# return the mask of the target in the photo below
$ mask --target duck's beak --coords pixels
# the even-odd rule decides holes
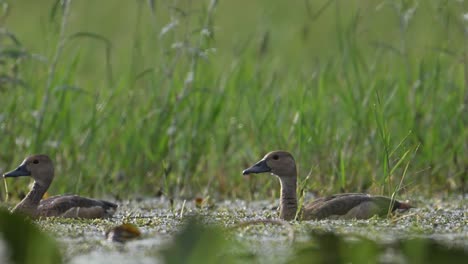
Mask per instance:
[[[247,174],[257,173],[270,172],[271,170],[271,169],[267,164],[266,160],[264,159],[261,160],[249,168],[244,170],[243,171],[243,175],[249,175]]]
[[[23,163],[14,170],[11,171],[4,174],[3,175],[4,178],[9,177],[29,176],[31,176],[31,174],[26,167],[26,164]]]

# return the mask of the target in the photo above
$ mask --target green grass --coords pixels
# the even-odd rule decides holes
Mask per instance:
[[[0,162],[0,172],[13,168],[28,154],[41,152],[51,155],[55,161],[57,177],[52,189],[53,193],[71,192],[99,195],[109,194],[121,197],[156,194],[161,191],[170,196],[208,195],[223,198],[230,197],[255,198],[277,195],[277,183],[264,175],[247,180],[240,175],[242,170],[272,149],[287,149],[295,155],[302,177],[312,172],[306,188],[323,194],[340,191],[366,191],[391,195],[394,191],[425,194],[466,191],[468,160],[468,102],[466,45],[468,21],[462,19],[467,3],[455,1],[299,1],[292,3],[281,1],[114,1],[17,1],[5,1],[0,42]],[[14,192],[25,183],[9,182]]]

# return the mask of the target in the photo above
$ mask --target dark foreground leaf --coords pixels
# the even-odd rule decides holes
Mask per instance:
[[[11,214],[7,211],[0,208],[0,245],[4,245],[4,249],[0,250],[0,262],[7,261],[6,263],[21,264],[33,264],[37,263],[48,264],[53,264],[62,263],[62,258],[57,244],[52,238],[45,234],[33,223],[28,218],[15,214]]]
[[[248,253],[235,241],[227,239],[228,231],[220,227],[206,223],[201,219],[197,217],[190,217],[179,233],[175,235],[173,243],[161,251],[165,263],[173,264],[178,263],[202,263],[206,264],[215,263],[221,263],[225,264],[232,263],[242,263],[255,260],[255,255]]]

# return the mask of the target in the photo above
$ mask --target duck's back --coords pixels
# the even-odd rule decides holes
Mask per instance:
[[[342,194],[338,194],[318,199],[304,206],[302,218],[305,220],[316,219],[316,220],[328,218],[333,219],[368,219],[375,215],[385,216],[388,212],[391,205],[391,211],[396,209],[405,207],[408,205],[396,201],[392,201],[389,197],[381,196],[372,196],[367,194],[357,193],[346,193]]]
[[[41,201],[38,210],[38,215],[48,217],[55,216],[73,218],[103,218],[112,216],[117,208],[116,204],[106,201],[87,198],[74,195],[57,195]]]

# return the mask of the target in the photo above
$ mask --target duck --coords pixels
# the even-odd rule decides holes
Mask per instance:
[[[334,219],[369,219],[376,215],[380,217],[386,216],[390,210],[392,212],[398,209],[405,210],[413,207],[407,203],[401,202],[385,196],[376,196],[363,193],[345,193],[337,194],[317,199],[304,205],[301,211],[297,212],[298,208],[298,204],[296,192],[297,180],[297,172],[295,159],[291,153],[279,150],[267,153],[262,159],[247,169],[243,170],[243,175],[266,173],[270,173],[277,176],[280,182],[281,187],[280,198],[279,217],[284,220],[311,220]]]
[[[118,206],[117,204],[111,202],[83,197],[76,195],[59,195],[50,197],[46,199],[42,199],[44,195],[54,179],[54,166],[52,161],[48,155],[42,154],[27,156],[24,160],[17,168],[9,172],[3,174],[3,178],[26,176],[32,177],[34,181],[33,185],[29,192],[22,201],[17,204],[12,210],[13,213],[18,213],[35,218],[42,217],[84,218],[86,219],[103,218],[111,217],[115,212]]]

